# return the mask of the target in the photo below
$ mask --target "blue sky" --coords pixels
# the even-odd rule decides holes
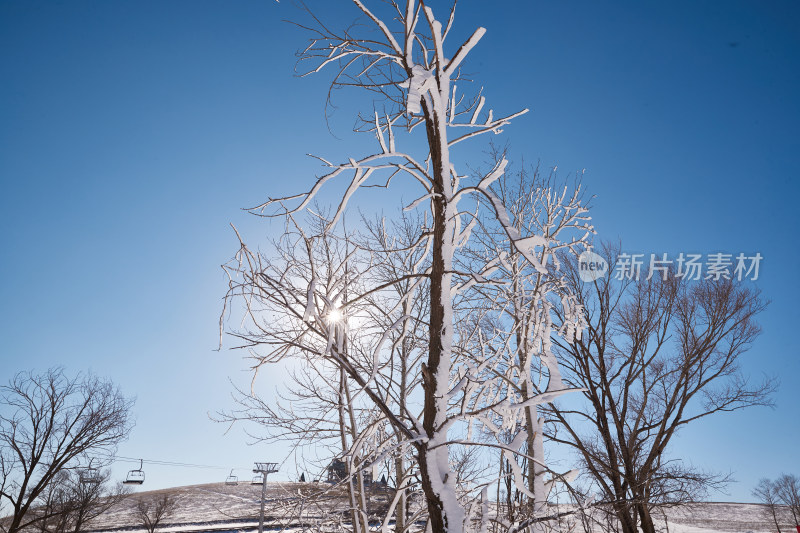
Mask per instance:
[[[231,406],[229,380],[247,384],[246,365],[235,352],[217,350],[217,322],[226,285],[220,267],[237,249],[230,222],[257,240],[275,229],[244,214],[240,208],[305,188],[320,168],[303,155],[311,152],[335,159],[372,149],[350,131],[353,107],[372,107],[357,94],[338,93],[329,131],[323,116],[328,77],[294,78],[294,51],[304,45],[304,32],[281,20],[303,17],[291,2],[62,2],[6,1],[0,3],[0,289],[0,380],[19,370],[63,364],[71,371],[90,369],[117,382],[128,395],[137,395],[136,428],[119,455],[220,466],[218,470],[146,466],[150,488],[223,479],[234,466],[243,477],[254,460],[281,460],[279,449],[247,446],[244,434],[209,421],[207,413]],[[758,286],[772,303],[760,319],[765,332],[746,357],[747,372],[781,376],[776,408],[722,415],[685,431],[672,452],[708,469],[731,471],[738,482],[716,499],[746,500],[759,477],[800,471],[796,449],[800,436],[800,392],[794,381],[800,370],[797,336],[800,262],[797,246],[799,146],[800,8],[796,2],[462,2],[455,26],[465,36],[480,24],[489,30],[466,64],[497,113],[532,108],[504,132],[515,155],[567,174],[586,169],[584,183],[595,197],[592,213],[601,238],[621,240],[626,250],[645,253],[761,253],[764,257]],[[356,14],[346,2],[319,3],[316,10],[334,25],[347,23]],[[275,374],[260,384],[267,391],[281,381]],[[132,465],[116,464],[119,474]]]

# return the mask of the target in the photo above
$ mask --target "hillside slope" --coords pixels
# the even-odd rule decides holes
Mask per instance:
[[[168,494],[176,498],[178,505],[175,513],[165,520],[159,531],[224,531],[233,529],[241,531],[257,527],[261,501],[262,486],[245,483],[229,485],[223,482],[135,493],[92,522],[89,527],[91,531],[135,530],[142,529],[135,516],[135,509],[139,500],[154,500]],[[335,487],[326,483],[269,482],[266,489],[265,522],[272,528],[299,523],[313,523],[316,519],[342,514],[342,510],[350,508],[344,487]],[[369,505],[371,511],[377,511],[386,506],[392,495],[390,490],[376,485],[370,492]]]
[[[223,483],[213,483],[137,493],[91,523],[90,531],[144,531],[134,517],[133,512],[139,499],[151,499],[160,497],[167,493],[178,499],[178,509],[157,531],[170,532],[203,532],[251,531],[257,528],[262,486],[243,483],[234,486]],[[268,530],[299,523],[311,524],[320,517],[340,514],[348,505],[345,490],[322,483],[269,482],[267,486],[265,510],[266,523]],[[756,504],[722,503],[695,503],[667,511],[666,522],[668,533],[710,533],[719,532],[742,533],[775,533],[764,506]],[[391,497],[391,491],[376,489],[371,493],[370,506],[383,507]],[[308,504],[308,496],[318,495],[314,504]],[[665,523],[663,517],[657,526],[663,527]],[[784,531],[794,531],[792,526]]]

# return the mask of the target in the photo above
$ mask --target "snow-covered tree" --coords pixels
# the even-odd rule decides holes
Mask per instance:
[[[581,334],[581,327],[574,319],[566,321],[560,331],[554,328],[552,312],[553,300],[559,299],[560,308],[575,315],[580,309],[571,298],[557,264],[544,273],[534,267],[510,241],[503,227],[489,218],[475,237],[478,243],[473,261],[484,263],[488,256],[500,258],[490,284],[477,284],[471,297],[491,309],[486,318],[490,321],[492,332],[491,350],[505,361],[506,393],[513,396],[516,402],[529,404],[519,413],[520,419],[513,426],[506,420],[509,444],[514,443],[522,451],[519,470],[513,457],[503,459],[501,477],[506,483],[505,518],[509,523],[539,517],[546,513],[547,498],[555,480],[572,479],[577,472],[569,472],[566,478],[549,477],[544,454],[543,419],[534,398],[555,397],[565,391],[557,361],[552,351],[551,337],[556,336],[569,340]],[[493,190],[506,208],[510,224],[521,234],[542,236],[543,244],[537,250],[539,264],[557,261],[557,254],[578,255],[587,245],[586,239],[593,231],[579,181],[572,186],[557,179],[554,168],[546,179],[541,176],[538,167],[531,172],[524,168],[515,173],[509,172],[499,180]],[[543,528],[543,523],[534,521],[531,526],[534,531]],[[494,159],[500,158],[503,154],[495,152]]]
[[[449,39],[456,12],[452,8],[444,25],[425,2],[386,2],[372,10],[359,0],[352,2],[368,22],[337,33],[315,17],[312,39],[299,58],[309,74],[333,68],[333,87],[353,86],[379,93],[382,107],[361,118],[357,129],[373,134],[379,151],[360,157],[345,157],[340,164],[319,157],[326,170],[307,191],[295,196],[271,199],[252,210],[259,215],[289,219],[309,262],[283,269],[266,264],[243,243],[237,259],[227,267],[231,277],[229,299],[241,298],[246,304],[245,324],[234,332],[255,354],[259,365],[297,356],[318,367],[329,365],[339,372],[339,383],[353,382],[350,396],[370,403],[375,417],[348,445],[351,460],[375,461],[400,449],[412,454],[424,496],[428,525],[432,532],[487,531],[490,519],[487,483],[461,487],[452,460],[455,448],[488,447],[505,452],[516,473],[520,457],[542,467],[538,443],[525,452],[521,448],[538,426],[534,407],[565,392],[541,343],[548,344],[550,321],[545,297],[549,281],[532,293],[533,310],[515,330],[531,347],[521,350],[495,349],[508,332],[487,330],[484,318],[495,311],[493,306],[470,306],[481,287],[509,282],[499,274],[505,255],[512,253],[517,263],[544,280],[551,275],[553,252],[561,246],[553,227],[516,223],[493,186],[505,173],[508,162],[501,156],[486,173],[469,177],[451,155],[454,146],[500,130],[527,110],[496,116],[480,93],[469,98],[459,91],[460,67],[487,30],[478,27],[469,38],[452,46]],[[312,205],[322,187],[338,178],[349,182],[324,231],[334,231],[355,194],[365,186],[391,186],[396,180],[407,179],[417,187],[420,195],[405,210],[419,212],[425,223],[401,246],[389,236],[378,250],[354,249],[332,275],[315,272],[315,258],[325,237],[306,235],[295,221]],[[504,256],[493,256],[493,247],[482,264],[458,258],[474,252],[469,245],[482,207],[504,235]],[[421,382],[421,397],[418,409],[404,392],[398,394],[394,360],[407,361],[416,354]],[[583,207],[549,191],[546,196],[570,212],[567,227],[584,221]],[[397,254],[415,259],[394,272],[393,280],[375,277],[376,265],[389,265]],[[426,148],[417,156],[401,147],[401,127],[407,137],[424,131]],[[550,383],[542,389],[534,377],[533,356],[539,357],[550,370]],[[409,354],[397,349],[423,324],[425,346],[414,345]],[[532,501],[544,503],[547,489],[534,465]],[[412,313],[409,305],[420,292],[427,296],[423,319]],[[530,515],[523,522],[503,524],[508,531],[519,531],[546,517]],[[379,320],[370,301],[378,299],[388,312]],[[502,439],[503,429],[520,429],[511,444]],[[518,486],[529,492],[522,474],[513,476]],[[391,432],[395,440],[378,438]],[[520,424],[526,415],[536,419]],[[563,327],[573,333],[576,325]]]

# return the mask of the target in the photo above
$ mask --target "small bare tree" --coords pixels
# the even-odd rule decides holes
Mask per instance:
[[[33,512],[37,507],[41,508],[45,503],[42,499],[53,486],[66,479],[63,473],[71,469],[77,469],[89,462],[88,458],[99,455],[107,457],[113,454],[118,443],[126,438],[131,428],[129,413],[134,401],[124,397],[112,383],[90,375],[67,376],[62,369],[56,368],[41,374],[30,372],[20,372],[6,385],[0,387],[0,515],[10,510],[12,519],[0,526],[7,533],[17,532],[53,518],[59,511],[54,508],[51,513]]]
[[[110,471],[106,470],[62,470],[40,497],[32,513],[44,517],[35,526],[41,533],[79,533],[93,520],[123,500],[131,491],[121,483],[111,484],[110,479]]]
[[[103,470],[89,478],[83,477],[80,471],[71,475],[68,492],[69,511],[63,519],[66,525],[64,529],[65,533],[80,533],[91,521],[100,516],[129,496],[131,492],[130,488],[120,482],[112,483],[110,470]]]
[[[752,492],[753,496],[759,499],[765,507],[766,512],[771,518],[775,526],[778,533],[782,533],[780,523],[782,520],[782,511],[774,482],[767,478],[762,478]]]
[[[170,493],[166,492],[160,495],[155,495],[148,497],[140,497],[131,512],[136,523],[142,526],[150,533],[154,533],[162,522],[172,516],[176,512],[179,507],[179,501],[177,497]]]
[[[775,482],[775,487],[778,499],[781,503],[787,507],[793,518],[795,526],[800,532],[800,478],[793,474],[782,474]]]
[[[781,532],[780,523],[787,524],[790,518],[794,523],[796,528],[800,531],[800,478],[792,474],[783,474],[774,481],[763,477],[752,492],[753,496],[759,499],[765,506],[768,514],[773,521],[779,533]]]

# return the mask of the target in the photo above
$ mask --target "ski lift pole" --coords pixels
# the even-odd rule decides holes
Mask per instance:
[[[269,473],[273,473],[278,471],[277,467],[277,463],[264,463],[256,462],[253,471],[255,473],[261,473],[263,477],[262,482],[262,489],[260,510],[259,529],[259,533],[263,533],[264,514],[265,508],[266,491],[267,477]]]
[[[265,472],[264,479],[262,484],[261,499],[260,508],[259,529],[259,533],[263,533],[264,514],[265,508],[266,486],[266,478],[267,476]]]

